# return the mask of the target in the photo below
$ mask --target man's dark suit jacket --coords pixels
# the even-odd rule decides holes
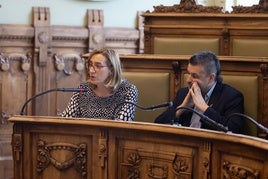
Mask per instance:
[[[216,122],[228,127],[228,130],[237,133],[242,133],[242,129],[244,124],[242,117],[232,117],[227,121],[228,116],[234,113],[244,113],[244,97],[242,93],[230,86],[222,83],[218,81],[210,97],[208,104],[210,106],[203,114]],[[183,126],[190,126],[191,117],[193,113],[190,111],[185,111],[179,118],[175,118],[176,107],[180,105],[183,101],[188,92],[188,87],[179,89],[173,102],[173,107],[169,108],[155,119],[155,123],[171,124],[174,120],[178,122]],[[201,121],[201,128],[208,129],[216,130],[216,128]]]

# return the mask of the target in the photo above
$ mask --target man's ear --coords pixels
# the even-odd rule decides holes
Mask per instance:
[[[210,80],[210,82],[214,82],[216,77],[216,74],[215,73],[211,73],[209,76]]]

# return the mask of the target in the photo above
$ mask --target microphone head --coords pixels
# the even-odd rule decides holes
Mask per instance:
[[[171,100],[168,104],[168,107],[173,107],[173,102]]]

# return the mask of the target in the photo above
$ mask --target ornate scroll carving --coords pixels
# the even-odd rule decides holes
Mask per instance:
[[[79,55],[73,54],[67,54],[59,56],[60,55],[54,54],[53,57],[54,55],[56,69],[59,71],[63,71],[66,75],[71,75],[73,72],[73,67],[75,64],[75,70],[77,70],[79,72],[83,72],[85,67],[85,61],[83,57],[82,59]]]
[[[232,7],[233,9],[232,13],[268,13],[267,4],[267,0],[260,0],[258,5],[253,5],[248,7],[240,6],[236,6]]]
[[[69,168],[73,165],[77,171],[81,174],[82,178],[86,178],[87,174],[86,166],[87,156],[86,157],[87,151],[87,145],[84,143],[77,145],[72,144],[68,143],[55,143],[48,145],[45,140],[40,139],[38,140],[37,149],[37,170],[38,172],[42,172],[49,164],[52,164],[56,169],[60,170],[64,170]],[[51,155],[52,150],[65,150],[72,151],[73,153],[73,157],[66,161],[60,162]]]
[[[197,5],[195,1],[193,0],[181,0],[180,4],[176,4],[172,6],[164,6],[162,5],[158,6],[154,6],[154,11],[152,12],[161,13],[173,12],[178,13],[223,13],[223,8],[218,6],[207,6]]]
[[[0,52],[0,58],[1,70],[4,71],[8,71],[10,68],[10,61],[15,60],[20,60],[22,63],[21,67],[22,71],[26,73],[30,70],[31,64],[31,59],[32,57],[30,53],[26,54],[27,55],[17,53],[13,53],[8,55],[7,57],[3,57],[3,56]]]
[[[224,162],[223,163],[223,167],[222,165],[224,172],[224,178],[238,178],[242,179],[249,178],[255,179],[259,178],[260,172],[260,171],[246,167],[236,165],[231,163],[227,161],[226,161]]]
[[[8,71],[10,67],[10,62],[6,57],[5,59],[2,55],[2,53],[0,53],[0,58],[1,70],[4,71]]]

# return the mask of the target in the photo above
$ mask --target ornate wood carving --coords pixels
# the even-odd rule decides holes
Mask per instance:
[[[223,12],[223,7],[217,6],[209,6],[197,5],[195,1],[196,0],[181,0],[180,4],[176,4],[172,6],[164,6],[162,5],[158,6],[154,6],[154,13],[166,13],[170,12],[181,13],[230,13],[228,12]],[[231,7],[234,9],[230,12],[233,13],[267,13],[268,11],[268,4],[267,0],[260,0],[258,5],[246,6],[241,6],[241,5]]]
[[[14,160],[16,161],[19,161],[20,160],[20,156],[22,151],[22,143],[21,134],[14,134],[13,137],[12,142],[13,148],[14,154],[15,152],[15,156]]]
[[[150,163],[149,168],[148,176],[152,178],[159,179],[167,179],[168,177],[168,168],[165,164],[164,166],[162,165],[151,164]],[[158,170],[162,171],[158,173],[161,173],[161,175],[154,173],[154,170]]]
[[[176,155],[174,160],[172,166],[174,172],[177,176],[182,177],[182,174],[185,178],[187,175],[190,179],[191,178],[191,174],[192,168],[191,169],[192,164],[191,163],[192,157],[182,156]]]
[[[65,54],[61,55],[55,54],[53,56],[55,60],[55,64],[57,71],[63,71],[66,75],[70,75],[74,72],[72,71],[75,70],[81,73],[84,72],[85,64],[85,59],[76,54]]]
[[[48,54],[50,54],[51,47],[50,46],[51,41],[50,28],[49,30],[50,22],[50,12],[49,8],[43,7],[34,7],[33,9],[34,13],[34,17],[35,35],[35,51],[38,55],[37,54],[38,57],[39,65],[42,66],[46,65],[48,58]]]
[[[175,12],[178,13],[223,13],[223,8],[218,6],[209,6],[197,5],[195,1],[196,0],[181,0],[180,4],[176,4],[172,6],[164,6],[162,5],[158,6],[154,6],[154,11],[152,12],[159,13]]]
[[[105,168],[105,166],[108,154],[107,143],[106,134],[105,136],[105,131],[102,131],[102,134],[100,139],[99,140],[98,156],[100,160],[100,166],[103,168]]]
[[[268,146],[267,140],[230,133],[165,125],[159,125],[148,123],[92,119],[88,120],[66,119],[54,117],[22,116],[13,116],[9,120],[14,123],[14,130],[16,134],[21,134],[21,139],[18,135],[18,145],[23,144],[20,161],[14,161],[15,172],[14,179],[31,178],[60,178],[80,178],[79,175],[89,178],[100,179],[104,178],[125,179],[133,179],[150,178],[154,179],[173,178],[178,178],[189,179],[198,178],[202,179],[235,178],[243,179],[247,178],[267,178],[268,174],[267,156]],[[105,151],[107,167],[102,166],[100,160],[100,151]],[[13,157],[16,152],[13,146]],[[45,141],[55,141],[49,143]],[[203,174],[207,171],[207,175]]]
[[[260,0],[258,5],[253,5],[248,7],[240,6],[234,6],[233,9],[232,13],[268,13],[268,9],[267,7],[268,3],[267,0]]]
[[[14,60],[18,60],[21,61],[21,70],[25,73],[26,73],[30,70],[31,64],[31,59],[32,57],[30,53],[24,54],[16,53],[12,53],[5,57],[4,57],[2,53],[0,51],[0,60],[1,70],[4,71],[8,71],[10,68],[10,61]]]
[[[128,155],[127,159],[128,163],[126,164],[122,164],[125,165],[129,168],[128,169],[127,179],[139,179],[140,177],[140,173],[139,166],[141,165],[142,159],[138,152],[138,151],[134,152],[133,152]]]
[[[224,161],[222,168],[223,166],[224,176],[222,177],[227,178],[232,178],[245,179],[247,178],[258,179],[260,175],[260,173],[259,171],[252,168],[245,167],[238,165],[230,163],[232,162],[226,161]]]
[[[76,145],[68,143],[57,143],[47,144],[45,140],[39,139],[38,142],[37,147],[38,145],[37,152],[37,172],[41,172],[51,164],[57,169],[60,170],[64,170],[74,166],[75,169],[81,174],[82,178],[86,178],[87,174],[87,170],[86,166],[87,164],[87,155],[86,157],[87,151],[87,144],[83,143]],[[61,150],[67,150],[73,152],[73,155],[69,160],[61,162],[59,161],[51,154],[53,150],[57,150],[61,153]]]

